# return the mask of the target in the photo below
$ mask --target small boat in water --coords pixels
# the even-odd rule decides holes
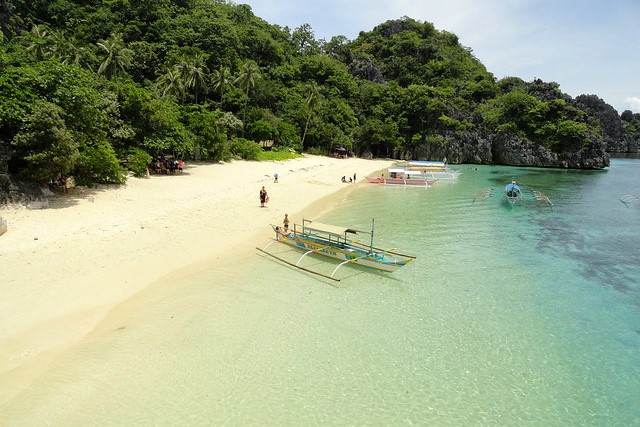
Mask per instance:
[[[346,227],[336,226],[303,219],[302,224],[294,224],[293,229],[285,232],[281,227],[272,225],[273,230],[276,234],[275,238],[263,248],[255,248],[262,252],[296,268],[334,280],[340,281],[333,276],[340,267],[350,263],[386,272],[393,272],[405,266],[415,259],[415,256],[401,254],[392,249],[382,249],[373,246],[374,226],[373,220],[371,231],[361,231]],[[300,262],[309,254],[318,254],[342,261],[329,276],[300,266]],[[267,251],[270,246],[275,243],[280,243],[292,246],[305,252],[294,264]],[[360,234],[358,233],[370,234],[370,241],[368,245],[349,238],[347,234]]]
[[[408,170],[421,172],[425,178],[429,179],[448,180],[456,180],[462,172],[448,167],[445,162],[429,161],[408,161],[404,167]]]
[[[506,200],[511,204],[515,204],[519,201],[523,200],[524,197],[521,188],[517,184],[515,180],[505,186],[504,192]]]
[[[389,177],[383,175],[379,177],[366,177],[368,182],[374,184],[396,185],[411,186],[416,186],[429,187],[438,180],[436,179],[427,177],[420,171],[414,171],[401,168],[388,168]]]

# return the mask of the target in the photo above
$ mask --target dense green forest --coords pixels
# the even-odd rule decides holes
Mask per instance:
[[[512,77],[497,80],[455,35],[407,17],[386,22],[352,40],[337,35],[328,40],[317,40],[309,24],[292,30],[268,23],[253,14],[249,6],[218,0],[0,0],[0,174],[41,181],[62,174],[72,174],[78,184],[124,183],[127,169],[141,175],[153,157],[161,155],[216,161],[238,158],[255,159],[262,148],[257,142],[273,140],[273,150],[329,154],[334,147],[344,146],[358,156],[440,159],[446,155],[452,162],[518,164],[557,167],[599,168],[608,166],[608,152],[638,151],[640,115],[626,111],[621,115],[595,95],[567,96],[556,83]]]

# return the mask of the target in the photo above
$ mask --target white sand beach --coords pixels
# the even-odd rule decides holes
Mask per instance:
[[[15,206],[0,208],[0,216],[7,222],[8,230],[0,240],[0,405],[25,388],[64,351],[92,331],[113,308],[170,274],[194,274],[213,263],[232,263],[234,255],[255,250],[257,240],[262,241],[270,236],[269,223],[281,223],[286,212],[294,223],[303,217],[309,218],[335,206],[347,192],[359,185],[366,185],[364,177],[391,166],[391,160],[340,159],[316,156],[282,162],[254,162],[238,161],[226,164],[186,164],[183,175],[153,176],[148,179],[130,178],[125,186],[93,189],[75,188],[66,195],[53,196],[47,209],[33,210]],[[271,199],[265,208],[260,207],[257,194],[264,185]],[[341,176],[353,177],[354,173],[358,176],[356,185],[340,183]],[[273,174],[278,171],[279,183],[274,183]]]

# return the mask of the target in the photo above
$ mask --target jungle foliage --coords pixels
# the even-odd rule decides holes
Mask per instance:
[[[234,158],[260,159],[259,141],[272,140],[274,151],[330,153],[334,146],[344,146],[358,155],[408,157],[423,145],[434,144],[445,147],[466,132],[511,133],[555,149],[582,149],[603,133],[602,117],[576,103],[553,83],[525,82],[516,77],[497,80],[454,35],[406,17],[381,24],[351,41],[342,36],[318,41],[307,23],[293,30],[269,24],[252,13],[250,7],[220,0],[0,0],[0,21],[3,36],[0,46],[0,144],[10,145],[9,172],[38,180],[72,172],[78,183],[122,183],[127,167],[138,175],[149,156],[167,155],[216,161]],[[626,132],[640,133],[640,115],[625,111],[622,116]]]

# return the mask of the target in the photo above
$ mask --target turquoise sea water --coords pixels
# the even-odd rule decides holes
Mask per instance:
[[[377,246],[386,246],[419,256],[411,266],[391,275],[346,266],[337,273],[343,281],[336,283],[297,271],[254,252],[233,269],[218,265],[188,281],[178,280],[117,308],[106,323],[63,357],[53,369],[0,411],[0,425],[113,426],[253,425],[268,426],[329,425],[446,425],[627,426],[640,424],[640,204],[626,206],[618,200],[626,194],[640,194],[640,159],[614,159],[606,171],[573,171],[462,165],[463,174],[456,183],[438,183],[429,189],[375,186],[363,184],[336,208],[318,220],[367,230],[375,216]],[[511,180],[545,193],[555,204],[551,207],[531,199],[513,208],[502,201],[502,187]],[[332,271],[323,260],[309,258],[305,266]],[[474,194],[492,188],[492,195],[474,200]]]

